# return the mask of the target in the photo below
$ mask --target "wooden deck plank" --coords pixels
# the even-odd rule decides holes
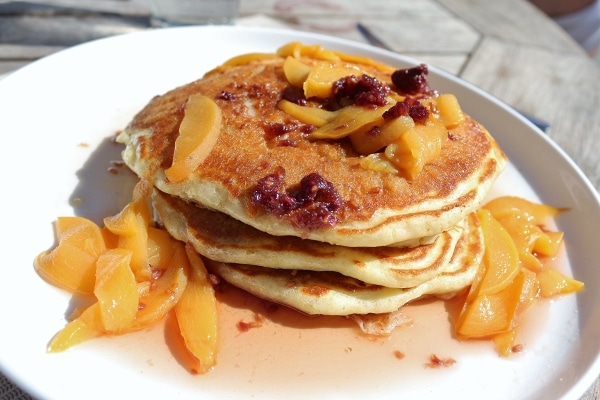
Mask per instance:
[[[570,156],[578,160],[579,165],[597,189],[600,189],[600,164],[597,159],[600,152],[600,142],[596,135],[589,135],[600,127],[600,115],[596,106],[600,103],[600,68],[595,64],[575,54],[564,54],[559,58],[554,51],[537,47],[508,45],[504,42],[492,37],[486,37],[473,55],[462,75],[463,78],[517,108],[549,122],[551,127],[548,133]],[[512,79],[501,79],[504,75]]]
[[[437,0],[461,19],[479,31],[485,36],[490,36],[513,42],[538,46],[553,50],[570,53],[582,54],[582,50],[568,34],[550,20],[546,18],[531,18],[532,13],[541,15],[543,13],[526,0],[483,1],[479,0]]]

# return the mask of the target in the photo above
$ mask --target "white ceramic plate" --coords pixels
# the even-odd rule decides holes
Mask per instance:
[[[85,44],[51,56],[18,71],[0,81],[0,129],[4,151],[0,163],[3,174],[3,241],[0,304],[2,319],[0,363],[3,372],[36,397],[57,399],[156,398],[314,398],[439,398],[445,396],[494,399],[519,398],[579,398],[600,373],[600,308],[598,263],[599,255],[600,209],[597,194],[575,165],[550,140],[503,104],[459,80],[431,67],[430,82],[438,91],[456,93],[464,109],[487,126],[513,162],[495,185],[493,195],[512,194],[571,209],[557,220],[559,228],[565,231],[568,255],[560,267],[586,283],[587,291],[534,306],[519,339],[525,350],[507,359],[498,358],[489,342],[459,342],[453,339],[443,302],[427,302],[407,308],[414,320],[413,327],[398,329],[389,340],[364,340],[345,320],[302,318],[282,309],[270,314],[264,326],[243,333],[236,329],[236,321],[253,319],[253,312],[267,312],[249,297],[228,298],[221,314],[222,342],[218,367],[205,376],[192,376],[178,362],[164,326],[120,337],[97,339],[58,355],[44,352],[49,339],[65,325],[65,316],[76,303],[69,295],[48,285],[37,276],[31,264],[35,255],[54,244],[52,222],[60,215],[81,215],[101,222],[102,217],[116,213],[130,198],[132,177],[122,169],[118,176],[106,172],[112,161],[119,159],[119,148],[108,140],[153,96],[198,77],[231,56],[246,52],[271,52],[286,42],[298,40],[344,51],[371,56],[403,68],[416,62],[412,60],[356,43],[304,33],[247,28],[191,27],[131,34]],[[457,360],[452,367],[436,369],[426,367],[430,354]],[[72,207],[75,196],[83,200],[81,206]],[[405,354],[402,360],[394,356],[395,350]]]

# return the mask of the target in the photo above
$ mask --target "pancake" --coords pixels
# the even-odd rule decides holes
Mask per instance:
[[[162,224],[173,237],[179,240],[191,243],[198,253],[213,260],[227,263],[248,264],[271,268],[292,270],[331,271],[354,278],[366,283],[400,288],[413,287],[428,281],[446,270],[458,241],[463,232],[462,221],[451,229],[438,235],[433,243],[411,248],[383,247],[349,247],[337,246],[291,236],[271,236],[222,213],[204,208],[154,189],[152,201]]]
[[[431,242],[440,233],[451,229],[479,206],[506,163],[506,158],[486,129],[467,115],[463,123],[449,130],[439,156],[427,164],[415,178],[408,179],[400,174],[379,171],[361,167],[363,157],[356,152],[347,138],[339,140],[310,140],[306,137],[310,127],[278,108],[277,104],[290,86],[282,71],[284,57],[267,57],[217,68],[198,80],[153,98],[133,119],[117,139],[126,145],[122,158],[133,171],[162,191],[226,214],[263,232],[278,236],[292,236],[349,247],[412,246]],[[174,145],[187,100],[194,94],[201,94],[214,100],[221,110],[223,124],[218,138],[208,157],[184,181],[172,182],[165,178],[165,171],[173,161]],[[325,185],[324,197],[335,192],[336,202],[326,201],[279,214],[255,207],[252,201],[260,182],[279,179],[279,195],[298,193],[303,178],[321,178],[319,185],[309,180],[309,189]],[[348,63],[393,88],[390,70],[367,63]],[[309,98],[306,106],[322,106],[321,102]]]
[[[368,284],[335,272],[291,271],[247,265],[218,262],[209,259],[205,260],[207,268],[231,284],[259,297],[290,307],[310,315],[330,315],[375,314],[394,312],[407,303],[428,296],[450,296],[470,285],[480,264],[484,250],[481,230],[475,212],[466,217],[465,233],[461,236],[449,265],[443,273],[415,287],[402,289]]]

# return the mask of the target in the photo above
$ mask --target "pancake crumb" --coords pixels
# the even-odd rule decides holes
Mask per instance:
[[[455,364],[456,362],[457,361],[452,358],[440,358],[436,355],[435,354],[431,354],[429,360],[429,362],[423,365],[427,368],[433,368],[435,369],[443,367],[449,367]]]
[[[265,321],[265,317],[261,314],[255,313],[254,316],[254,320],[249,322],[248,322],[241,320],[236,324],[237,327],[239,332],[244,333],[254,328],[258,328],[262,327]]]

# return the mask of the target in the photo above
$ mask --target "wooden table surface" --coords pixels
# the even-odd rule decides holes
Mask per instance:
[[[367,2],[359,0],[241,0],[238,24],[275,26],[312,31],[365,42],[365,38],[356,28],[359,22],[365,26],[391,49],[444,69],[481,88],[516,108],[549,124],[548,135],[578,164],[598,191],[600,184],[600,68],[573,40],[548,18],[524,0],[491,1],[487,0],[378,0]],[[37,59],[72,45],[102,37],[149,28],[147,0],[66,0],[12,1],[0,0],[0,75],[9,73]],[[0,399],[30,399],[27,395],[0,374]],[[600,400],[600,382],[598,379],[581,399]]]

